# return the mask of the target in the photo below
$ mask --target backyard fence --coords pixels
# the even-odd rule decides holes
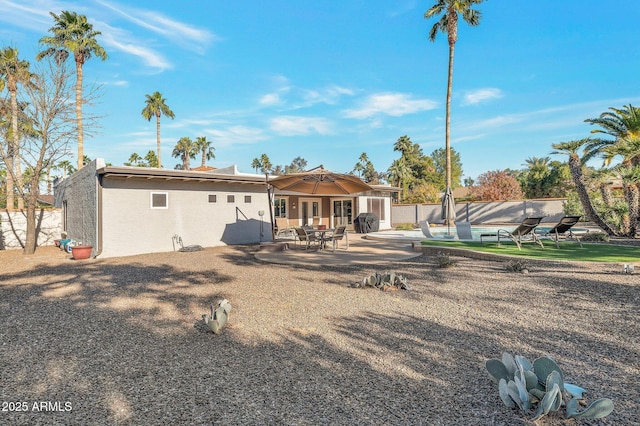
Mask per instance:
[[[0,211],[0,250],[11,249],[22,249],[26,238],[26,211]],[[53,245],[55,239],[59,239],[62,231],[61,226],[61,210],[57,209],[50,210],[41,209],[36,211],[37,242],[38,246]]]
[[[524,218],[540,216],[544,217],[543,222],[558,222],[564,215],[564,204],[567,199],[537,199],[531,200],[492,202],[485,202],[477,201],[456,203],[456,221],[467,221],[475,224],[482,223],[520,223]],[[441,214],[441,203],[435,204],[400,204],[392,205],[392,226],[407,223],[415,224],[421,221],[427,220],[431,223],[442,223]]]

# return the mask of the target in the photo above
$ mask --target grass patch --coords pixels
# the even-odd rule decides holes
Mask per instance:
[[[502,242],[499,247],[496,242],[488,242],[482,243],[474,241],[445,241],[427,240],[422,241],[422,245],[429,246],[459,248],[482,252],[542,259],[557,260],[608,262],[622,262],[627,263],[640,262],[640,247],[633,247],[608,244],[592,244],[584,243],[582,248],[576,242],[561,242],[559,250],[554,243],[545,244],[545,250],[535,243],[523,243],[521,252],[512,241]]]

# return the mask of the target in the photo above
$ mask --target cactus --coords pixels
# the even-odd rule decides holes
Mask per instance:
[[[203,316],[203,320],[206,325],[210,328],[213,333],[218,334],[228,321],[229,314],[231,310],[231,306],[228,301],[225,299],[218,302],[217,307],[214,308],[214,304],[211,304],[211,315],[205,314]]]
[[[353,287],[373,287],[378,288],[384,291],[387,290],[394,290],[401,289],[408,290],[407,279],[402,275],[392,272],[387,272],[383,273],[375,273],[362,279],[362,281],[353,285]]]
[[[604,417],[611,413],[614,408],[612,400],[604,398],[595,401],[582,411],[578,412],[578,401],[583,399],[586,390],[573,384],[565,384],[563,372],[554,360],[548,356],[539,357],[531,364],[526,358],[519,356],[512,357],[509,353],[504,352],[501,359],[490,359],[485,362],[486,369],[493,381],[498,384],[499,397],[509,409],[518,407],[526,413],[535,413],[534,421],[551,412],[558,411],[563,405],[563,400],[566,401],[566,418],[587,419],[596,419]]]
[[[578,398],[572,398],[567,404],[566,410],[568,418],[585,419],[597,419],[605,417],[612,412],[614,408],[613,403],[610,399],[604,398],[599,399],[591,403],[586,409],[581,412],[577,412],[578,402]]]

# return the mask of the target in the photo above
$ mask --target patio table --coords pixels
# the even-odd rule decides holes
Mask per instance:
[[[333,233],[335,230],[335,228],[330,228],[328,229],[313,229],[314,234],[315,234],[320,241],[320,243],[319,250],[323,250],[325,247],[326,240],[324,235],[328,232]]]

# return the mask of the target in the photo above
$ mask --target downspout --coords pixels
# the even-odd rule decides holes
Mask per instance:
[[[93,257],[96,258],[100,256],[103,248],[102,227],[103,214],[102,209],[102,181],[103,175],[97,174],[96,183],[96,208],[97,212],[96,225],[96,239],[97,237],[96,245],[97,245],[95,253]]]
[[[272,235],[272,241],[275,241],[275,236],[274,221],[273,214],[272,197],[270,189],[269,179],[268,177],[268,173],[265,173],[265,178],[267,186],[267,191],[269,206],[270,219]]]

